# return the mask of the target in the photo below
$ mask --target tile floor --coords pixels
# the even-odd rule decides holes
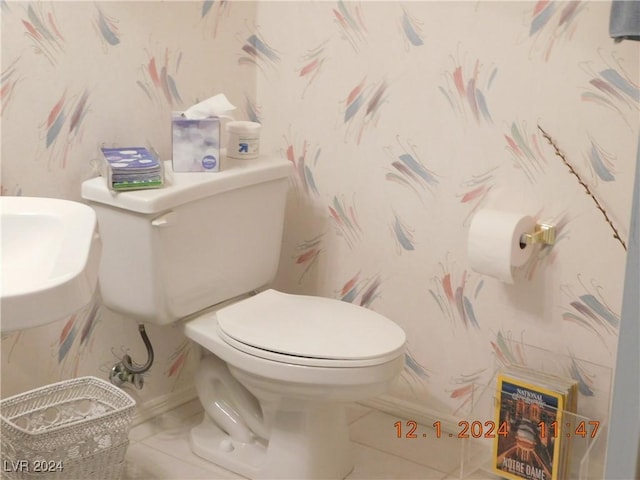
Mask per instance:
[[[351,480],[387,479],[452,480],[459,477],[456,469],[459,464],[461,440],[450,439],[444,434],[438,440],[432,430],[418,426],[416,439],[397,438],[395,423],[401,419],[383,412],[355,404],[348,408],[351,437],[355,444],[355,467],[347,478]],[[202,420],[203,412],[198,400],[193,400],[173,410],[132,428],[125,466],[124,480],[149,479],[169,479],[176,480],[199,479],[243,479],[237,475],[200,458],[191,452],[188,441],[189,429]],[[492,477],[485,473],[478,473],[466,478],[485,479]]]

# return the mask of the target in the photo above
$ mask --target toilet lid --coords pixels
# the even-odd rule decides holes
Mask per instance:
[[[397,325],[385,317],[373,311],[349,303],[327,298],[287,294],[273,290],[267,290],[248,299],[222,309],[217,312],[218,325],[223,338],[230,337],[234,346],[249,346],[248,352],[255,354],[255,350],[313,359],[359,361],[358,364],[375,364],[394,359],[403,351],[406,339],[404,331]]]

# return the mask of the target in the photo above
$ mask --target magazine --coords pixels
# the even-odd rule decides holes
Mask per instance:
[[[504,426],[500,434],[495,436],[493,467],[495,472],[506,479],[547,480],[559,480],[565,478],[568,461],[568,442],[564,442],[559,430],[563,423],[562,416],[565,411],[576,411],[577,383],[573,381],[522,369],[515,369],[509,372],[498,374],[496,408],[496,425]]]

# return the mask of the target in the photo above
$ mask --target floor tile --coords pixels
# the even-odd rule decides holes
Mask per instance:
[[[439,480],[445,477],[444,473],[381,451],[362,445],[356,443],[355,452],[355,466],[353,471],[347,476],[347,480],[393,480],[397,479],[424,480]]]
[[[407,436],[413,424],[407,424],[407,420],[378,411],[373,411],[350,425],[351,437],[353,441],[372,447],[380,451],[394,455],[441,472],[454,472],[460,465],[463,446],[467,439],[458,439],[456,435],[441,432],[439,437],[433,428],[420,425],[413,431],[414,438]],[[400,422],[400,436],[399,438],[396,422]]]
[[[176,480],[209,479],[213,478],[210,471],[190,464],[140,443],[137,443],[129,446],[125,461],[125,466],[123,480],[149,480],[153,479],[164,480]]]
[[[463,476],[465,480],[501,480],[501,477],[495,475],[487,472],[483,470],[479,470],[471,474]],[[444,478],[444,480],[459,480],[461,476],[455,475],[449,475]]]
[[[464,441],[442,432],[438,438],[434,429],[418,425],[415,431],[416,438],[407,438],[408,428],[407,420],[357,404],[350,404],[347,408],[347,417],[350,424],[351,437],[355,444],[355,466],[347,480],[405,479],[426,480],[456,480],[459,476],[461,450]],[[128,451],[124,480],[148,479],[239,479],[243,478],[199,457],[192,452],[189,443],[189,431],[202,420],[204,414],[199,401],[195,400],[133,428],[130,437],[133,442]],[[469,478],[479,480],[491,478],[488,473],[477,472]],[[401,434],[399,439],[396,422],[400,422]]]

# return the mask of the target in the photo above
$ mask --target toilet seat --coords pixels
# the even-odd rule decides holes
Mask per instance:
[[[404,349],[406,339],[403,329],[376,312],[344,302],[327,298],[287,294],[273,290],[267,290],[247,299],[216,311],[217,325],[212,322],[208,326],[226,343],[242,352],[268,360],[297,365],[324,367],[362,367],[382,364],[393,360],[399,356]]]
[[[347,368],[373,366],[387,362],[397,357],[398,354],[359,360],[346,360],[317,358],[291,355],[256,348],[238,341],[227,335],[218,326],[217,330],[220,338],[226,343],[232,347],[242,352],[267,360],[279,363],[287,363],[295,365],[315,367],[332,367],[337,368],[342,367]]]

